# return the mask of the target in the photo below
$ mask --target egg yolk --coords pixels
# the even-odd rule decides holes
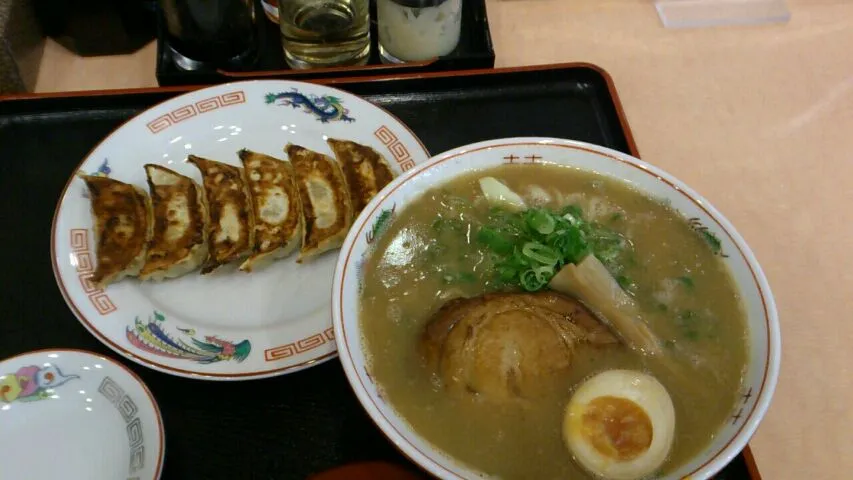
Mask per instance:
[[[653,429],[651,420],[644,410],[634,402],[627,399],[610,396],[602,396],[594,399],[588,403],[582,417],[582,434],[595,449],[604,456],[622,461],[631,460],[645,452],[651,444],[653,436]]]

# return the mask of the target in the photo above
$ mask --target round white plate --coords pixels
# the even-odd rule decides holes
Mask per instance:
[[[240,379],[264,377],[295,371],[332,357],[336,351],[330,313],[330,295],[337,250],[303,264],[295,264],[295,255],[250,274],[235,271],[203,277],[196,272],[160,283],[144,283],[129,278],[100,290],[90,282],[95,258],[90,205],[83,182],[72,176],[60,198],[52,229],[52,258],[56,280],[70,308],[89,331],[115,351],[143,365],[172,374],[217,379]],[[108,176],[147,189],[144,163],[159,163],[201,182],[197,168],[184,162],[188,153],[238,165],[237,150],[246,148],[284,159],[283,148],[289,141],[332,156],[326,137],[351,140],[370,146],[383,154],[398,174],[429,158],[426,150],[412,132],[392,115],[363,99],[329,87],[290,81],[264,80],[226,84],[191,92],[160,104],[131,119],[103,140],[80,165],[79,171]]]
[[[146,480],[160,478],[165,450],[165,441],[163,424],[158,407],[150,391],[133,372],[111,359],[80,350],[42,350],[22,354],[0,362],[0,466],[1,478],[89,480],[110,479]]]

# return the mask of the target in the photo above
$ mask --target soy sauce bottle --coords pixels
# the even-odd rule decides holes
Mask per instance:
[[[257,61],[258,45],[255,4],[254,0],[160,0],[167,32],[167,41],[176,65],[185,70],[194,70],[203,68],[244,69],[253,65]]]

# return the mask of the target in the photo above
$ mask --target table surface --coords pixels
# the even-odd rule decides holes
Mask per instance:
[[[843,342],[853,338],[850,297],[853,291],[853,208],[844,207],[853,185],[853,4],[848,0],[788,0],[793,19],[787,24],[671,31],[662,27],[650,0],[488,0],[488,13],[499,67],[578,61],[597,63],[613,76],[642,157],[687,182],[723,211],[753,248],[774,290],[782,325],[782,369],[773,404],[751,443],[764,479],[847,478],[853,470],[852,348]],[[38,92],[155,86],[155,45],[149,45],[133,55],[80,59],[51,41],[46,48],[36,88]],[[802,298],[820,302],[810,306]]]

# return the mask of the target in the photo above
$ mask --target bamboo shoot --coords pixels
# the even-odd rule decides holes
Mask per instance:
[[[572,296],[583,302],[589,308],[620,337],[627,346],[648,355],[659,355],[661,351],[660,342],[642,318],[638,307],[632,298],[625,293],[607,269],[594,255],[590,254],[577,264],[569,264],[562,268],[551,280],[549,286],[552,290]]]

